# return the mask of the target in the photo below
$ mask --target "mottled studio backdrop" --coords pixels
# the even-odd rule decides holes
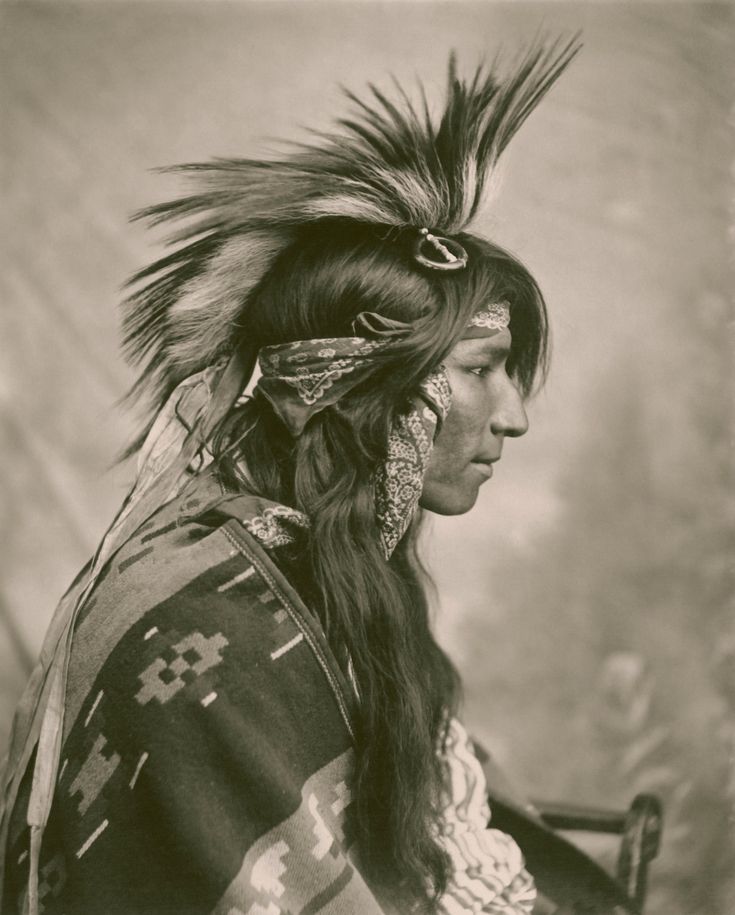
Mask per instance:
[[[359,89],[369,79],[422,77],[440,91],[448,50],[454,46],[468,69],[501,42],[510,49],[542,29],[584,30],[585,50],[511,146],[497,198],[483,213],[477,228],[520,255],[540,280],[552,312],[554,355],[550,384],[531,406],[531,433],[508,447],[471,516],[433,522],[429,552],[439,586],[438,626],[465,679],[467,721],[532,796],[625,806],[637,790],[656,790],[668,806],[666,841],[650,899],[654,915],[731,915],[735,908],[735,846],[731,834],[734,793],[735,632],[731,615],[733,535],[731,278],[727,268],[731,186],[734,22],[730,4],[601,5],[459,3],[45,4],[1,2],[0,6],[4,257],[0,273],[0,443],[2,543],[0,554],[0,742],[55,601],[96,543],[131,480],[131,466],[110,467],[134,425],[115,405],[133,378],[118,356],[117,301],[122,280],[160,250],[126,215],[177,190],[174,179],[151,174],[151,166],[221,155],[261,155],[274,137],[295,137],[298,124],[323,124],[339,107],[338,82]]]

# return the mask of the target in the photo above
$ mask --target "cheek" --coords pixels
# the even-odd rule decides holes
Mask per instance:
[[[449,413],[435,442],[431,462],[432,469],[441,470],[448,469],[454,472],[475,457],[481,444],[488,416],[484,404],[485,398],[475,396],[458,386]]]
[[[458,515],[469,511],[475,503],[481,481],[477,473],[470,466],[471,460],[478,455],[482,439],[483,421],[476,411],[466,409],[466,405],[461,401],[455,401],[435,442],[425,477],[420,504],[424,509],[443,515]]]

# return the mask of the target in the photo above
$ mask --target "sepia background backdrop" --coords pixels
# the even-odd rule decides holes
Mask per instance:
[[[134,209],[177,192],[175,179],[150,173],[153,166],[227,155],[263,155],[278,137],[298,137],[298,124],[324,124],[342,105],[337,87],[421,76],[432,91],[441,92],[448,51],[454,47],[467,70],[502,44],[509,52],[541,30],[583,31],[585,50],[512,144],[497,197],[483,212],[476,228],[521,256],[541,282],[552,313],[554,356],[549,384],[530,406],[531,433],[509,446],[471,516],[433,520],[426,550],[439,587],[437,626],[465,678],[467,722],[529,795],[624,807],[638,790],[655,790],[667,805],[667,830],[650,897],[651,915],[731,915],[735,908],[734,808],[735,627],[733,623],[732,348],[727,236],[731,215],[733,7],[728,4],[334,3],[0,3],[0,10],[3,193],[0,334],[0,749],[6,740],[11,715],[57,598],[90,553],[131,481],[132,466],[113,462],[134,428],[134,416],[116,406],[134,377],[120,359],[117,305],[122,280],[160,251],[142,228],[125,220]]]

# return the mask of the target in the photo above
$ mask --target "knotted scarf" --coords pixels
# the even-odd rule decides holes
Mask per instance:
[[[294,437],[299,436],[312,416],[337,402],[367,378],[375,369],[391,346],[411,332],[411,326],[373,313],[361,313],[354,323],[353,330],[362,330],[370,336],[313,339],[265,347],[259,353],[259,364],[262,374],[256,388],[268,401]],[[390,432],[384,462],[375,473],[373,483],[376,514],[384,556],[388,559],[405,533],[417,509],[435,436],[451,405],[451,390],[445,369],[441,366],[420,383],[408,411],[397,414]]]

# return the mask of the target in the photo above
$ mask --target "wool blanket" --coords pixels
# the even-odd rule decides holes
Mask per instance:
[[[268,553],[289,539],[289,525],[301,525],[298,513],[258,498],[222,491],[213,472],[205,474],[145,523],[108,562],[77,616],[71,647],[60,758],[50,815],[43,834],[38,870],[38,912],[119,915],[275,915],[300,912],[375,915],[406,910],[406,905],[364,879],[349,822],[355,693],[330,650],[319,625]],[[519,850],[511,838],[491,829],[484,838],[494,871],[480,881],[465,857],[477,824],[483,831],[487,821],[485,788],[478,762],[458,763],[459,755],[447,776],[461,786],[447,842],[463,880],[476,887],[454,890],[460,900],[450,912],[483,898],[488,912],[529,913],[535,896]],[[25,816],[34,768],[30,764],[9,814],[2,912],[14,915],[27,909],[30,846]],[[458,722],[452,736],[460,754],[470,743]]]
[[[411,912],[412,903],[365,879],[350,820],[355,692],[330,648],[319,625],[275,561],[279,547],[294,540],[304,523],[299,513],[251,495],[226,492],[209,470],[143,525],[107,563],[75,621],[64,701],[63,733],[50,815],[41,840],[37,885],[39,914],[54,915],[388,915]],[[505,833],[487,826],[490,814],[483,772],[461,723],[453,721],[445,757],[447,791],[437,835],[452,859],[453,876],[440,908],[441,913],[484,912],[493,915],[529,915],[536,893],[517,842]],[[26,817],[34,761],[32,757],[6,813],[2,913],[21,915],[27,911],[31,851]]]

